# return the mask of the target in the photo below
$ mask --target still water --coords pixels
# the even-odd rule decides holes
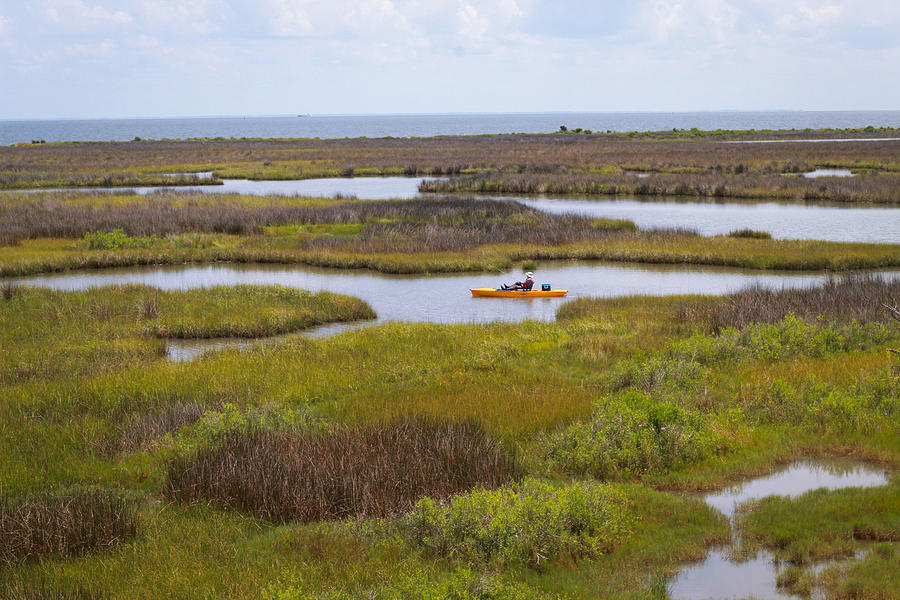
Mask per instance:
[[[169,290],[243,284],[275,284],[315,291],[324,290],[359,297],[370,304],[378,316],[377,322],[396,321],[443,323],[481,323],[497,321],[515,322],[530,319],[552,322],[560,305],[565,301],[583,297],[611,297],[631,295],[724,294],[755,284],[775,289],[803,287],[821,283],[825,278],[824,274],[788,272],[769,272],[711,267],[561,261],[538,264],[534,269],[536,284],[549,283],[555,289],[569,289],[568,298],[515,299],[472,298],[469,289],[477,287],[496,287],[522,278],[521,272],[514,270],[495,274],[473,273],[416,276],[384,274],[366,270],[325,269],[294,265],[249,265],[237,264],[167,267],[144,267],[43,275],[17,279],[19,283],[69,290],[116,284],[136,283]],[[900,269],[882,272],[889,279],[900,278]]]
[[[707,503],[727,516],[732,524],[736,505],[774,495],[794,497],[815,489],[824,488],[831,490],[853,487],[866,487],[886,485],[889,479],[884,469],[846,459],[797,462],[785,469],[768,476],[751,480],[705,497]],[[785,600],[794,597],[781,592],[776,585],[778,566],[770,552],[761,550],[756,556],[740,562],[729,559],[729,548],[715,548],[702,562],[682,569],[669,585],[669,594],[672,600],[695,600],[743,598],[751,597],[760,600]],[[739,540],[732,540],[732,547],[737,547]]]
[[[846,242],[900,243],[900,209],[880,206],[860,206],[758,202],[698,202],[680,198],[646,199],[615,197],[550,197],[492,196],[496,198],[513,199],[544,212],[630,220],[643,229],[676,227],[690,229],[706,236],[725,234],[738,229],[748,228],[769,233],[776,239],[809,239]],[[223,180],[223,185],[207,186],[117,188],[109,191],[124,191],[132,189],[141,194],[172,190],[259,195],[274,194],[293,196],[333,197],[339,194],[372,200],[413,198],[419,195],[418,187],[423,178],[395,177],[366,177],[362,178],[336,178],[278,181]]]

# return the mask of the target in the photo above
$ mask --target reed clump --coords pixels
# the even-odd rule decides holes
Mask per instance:
[[[566,172],[549,174],[528,172],[524,173],[491,172],[442,180],[428,180],[420,184],[420,191],[445,194],[456,193],[548,194],[664,196],[692,196],[702,198],[775,199],[806,202],[810,201],[893,203],[900,202],[900,176],[895,174],[861,175],[850,178],[821,178],[785,177],[781,173],[751,172],[727,173],[713,169],[706,171],[683,173],[653,173],[641,178],[626,174],[611,175],[599,173]]]
[[[407,253],[436,252],[459,252],[486,245],[526,243],[539,246],[557,246],[579,241],[605,239],[618,235],[634,234],[636,227],[629,221],[614,221],[570,215],[556,215],[542,212],[513,201],[441,198],[394,202],[342,204],[314,209],[303,223],[362,223],[359,235],[350,237],[322,236],[303,238],[300,245],[304,249],[326,249],[368,253],[402,252]],[[667,232],[653,232],[660,236]]]
[[[515,460],[477,424],[409,418],[365,428],[340,427],[326,433],[259,430],[225,434],[219,444],[199,450],[195,456],[174,460],[170,465],[164,491],[168,497],[183,502],[209,501],[247,511],[274,522],[323,520],[362,516],[383,516],[409,509],[422,496],[442,498],[478,485],[493,488],[511,481],[519,473]]]
[[[109,549],[135,536],[138,528],[138,520],[133,506],[119,495],[112,492],[96,490],[53,496],[49,495],[31,496],[16,499],[0,498],[0,564],[49,557],[71,557],[94,551]]]
[[[151,442],[162,435],[175,432],[183,427],[197,423],[207,411],[201,404],[194,402],[177,402],[158,411],[136,417],[124,429],[121,434],[110,445],[112,451],[132,451],[148,447]]]
[[[684,303],[679,311],[679,318],[706,322],[714,331],[730,327],[740,328],[750,323],[776,323],[791,314],[808,321],[823,319],[833,322],[848,322],[852,321],[888,323],[891,319],[891,313],[884,305],[897,306],[900,302],[900,281],[872,275],[856,275],[841,277],[830,277],[821,285],[806,288],[774,290],[756,286],[750,286],[738,292],[718,298],[715,302]]]
[[[263,227],[302,222],[309,220],[307,208],[279,200],[273,200],[254,205],[226,195],[215,202],[193,202],[190,198],[198,194],[189,194],[186,199],[179,193],[169,192],[147,195],[141,203],[74,202],[52,197],[0,202],[0,245],[15,245],[23,240],[47,237],[84,238],[94,248],[144,247],[162,241],[154,238],[189,232],[247,235],[260,233]]]

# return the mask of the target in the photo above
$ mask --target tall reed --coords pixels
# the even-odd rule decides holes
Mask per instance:
[[[765,323],[776,323],[790,313],[807,320],[825,318],[829,321],[846,322],[853,320],[864,322],[888,322],[892,318],[885,305],[895,306],[900,304],[900,280],[890,281],[878,276],[868,275],[851,276],[829,278],[821,285],[807,288],[774,290],[756,286],[750,286],[741,291],[721,297],[713,302],[685,303],[679,311],[679,318],[705,321],[714,329],[729,327],[740,327],[752,322]]]
[[[412,508],[416,500],[426,495],[441,498],[478,485],[493,488],[509,481],[517,475],[516,462],[477,424],[408,418],[367,428],[339,428],[326,433],[258,430],[225,434],[218,445],[200,450],[195,456],[175,460],[170,465],[165,490],[167,497],[183,502],[210,501],[248,511],[275,522],[320,520],[361,516],[382,516]]]
[[[0,498],[0,563],[55,556],[64,557],[77,556],[91,551],[107,549],[133,537],[137,533],[138,521],[134,508],[118,494],[105,491],[88,491],[56,496],[30,496],[19,499]]]

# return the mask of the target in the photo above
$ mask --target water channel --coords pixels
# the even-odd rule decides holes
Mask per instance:
[[[745,228],[768,232],[776,239],[810,239],[845,242],[900,243],[900,208],[877,206],[809,204],[766,202],[702,202],[678,197],[641,199],[624,197],[532,196],[491,196],[497,198],[516,200],[536,209],[550,213],[631,220],[641,229],[681,227],[693,230],[704,236],[718,235]],[[423,178],[397,177],[361,177],[274,181],[258,181],[235,179],[222,180],[224,185],[183,186],[175,188],[144,187],[113,189],[106,191],[126,191],[132,189],[141,195],[166,190],[263,195],[271,194],[328,197],[340,195],[376,200],[395,198],[407,199],[419,196],[418,187]],[[807,174],[828,175],[821,170]]]
[[[713,549],[703,561],[682,569],[669,585],[668,589],[671,600],[719,600],[751,597],[757,600],[785,600],[795,598],[780,591],[775,583],[779,566],[770,551],[761,551],[747,560],[735,561],[729,557],[729,547]],[[732,523],[736,506],[745,502],[773,495],[795,497],[812,490],[822,488],[833,490],[842,488],[880,486],[888,483],[888,476],[884,469],[847,459],[833,459],[799,462],[769,476],[751,480],[705,497],[707,503],[727,516]],[[740,539],[732,539],[731,548],[737,547]]]
[[[115,284],[142,284],[166,290],[181,290],[224,285],[253,284],[264,285],[275,284],[314,291],[324,290],[359,297],[370,304],[378,316],[374,323],[393,321],[448,323],[517,322],[528,319],[552,322],[562,302],[583,297],[613,297],[630,295],[721,294],[733,292],[752,284],[774,289],[805,287],[821,283],[826,277],[823,273],[773,272],[684,265],[655,265],[582,261],[555,261],[538,264],[534,269],[537,284],[548,283],[555,289],[568,289],[567,298],[519,299],[473,298],[468,288],[491,287],[521,279],[522,275],[518,269],[496,274],[474,273],[426,275],[393,275],[364,270],[325,269],[298,265],[246,264],[218,264],[199,266],[144,267],[49,274],[15,279],[19,283],[63,290],[76,290]],[[222,347],[223,340],[198,340],[171,347],[170,356],[177,359],[191,358],[206,347]],[[330,335],[346,329],[346,324],[325,329],[317,335]],[[879,272],[889,279],[900,278],[900,269]],[[242,340],[233,342],[239,345],[248,343]]]

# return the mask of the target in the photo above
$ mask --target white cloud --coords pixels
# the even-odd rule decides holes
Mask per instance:
[[[100,5],[89,6],[81,0],[52,0],[45,3],[46,7],[43,12],[47,20],[54,25],[72,31],[86,31],[103,30],[130,25],[133,20],[132,15],[122,10],[110,10]]]
[[[460,36],[466,39],[474,41],[481,41],[487,33],[489,28],[489,22],[484,16],[480,15],[477,9],[470,4],[462,3],[459,7],[456,14],[459,24],[459,32]]]
[[[266,0],[262,3],[268,10],[268,18],[274,34],[282,36],[306,36],[314,33],[314,27],[308,14],[308,7],[307,2],[294,0]]]
[[[92,44],[73,44],[66,47],[66,54],[73,57],[94,58],[102,58],[110,56],[118,47],[116,43],[110,40],[104,40],[100,42]]]
[[[227,5],[210,0],[133,0],[135,11],[139,15],[142,25],[148,29],[154,30],[166,35],[176,34],[185,35],[206,35],[221,31],[220,19],[223,10]]]
[[[802,1],[795,6],[785,6],[778,11],[775,21],[779,28],[790,30],[815,30],[839,21],[843,14],[842,6],[835,4],[824,4],[812,5]]]

